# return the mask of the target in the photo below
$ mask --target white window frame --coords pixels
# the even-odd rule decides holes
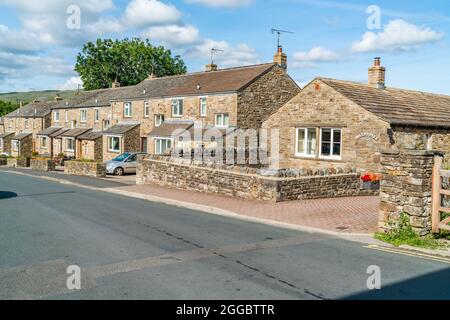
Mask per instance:
[[[75,120],[71,120],[71,121],[70,125],[72,129],[76,128],[77,126],[77,121]]]
[[[162,114],[156,114],[154,117],[154,119],[155,127],[159,127],[160,126],[164,123],[165,119],[164,115]]]
[[[132,103],[130,102],[126,102],[125,101],[124,106],[123,114],[125,118],[131,118],[132,116]]]
[[[95,123],[99,123],[100,119],[100,110],[99,108],[95,108],[94,111],[94,121]]]
[[[68,110],[66,110],[65,113],[65,123],[68,123],[69,121]]]
[[[75,152],[76,145],[74,144],[76,143],[74,138],[66,138],[66,151],[69,152]],[[73,141],[73,149],[71,149],[70,150],[68,141]]]
[[[199,97],[200,116],[201,117],[206,117],[207,115],[208,104],[207,101],[207,97]]]
[[[314,128],[300,127],[302,128],[296,128],[295,141],[295,155],[296,157],[300,157],[315,158],[317,155],[317,130],[318,129]],[[315,150],[313,154],[308,154],[307,152],[309,132],[313,130],[316,135],[316,141]],[[303,148],[304,152],[300,152],[298,149],[299,132],[302,130],[305,132],[305,138]]]
[[[426,149],[428,150],[432,150],[433,148],[433,135],[432,133],[428,133],[427,135],[426,133]]]
[[[13,128],[14,124],[14,120],[10,120],[9,123],[9,128]]]
[[[343,129],[341,128],[320,128],[320,133],[319,154],[319,158],[323,159],[338,160],[342,160],[343,146],[342,141],[343,143]],[[331,155],[330,156],[324,155],[322,153],[322,142],[323,130],[331,130],[331,142],[330,151]],[[341,136],[340,143],[340,155],[338,156],[333,155],[333,146],[335,142],[334,139],[334,132],[336,131],[340,131],[341,133],[340,138]]]
[[[103,130],[106,130],[110,128],[111,126],[111,121],[108,119],[104,119],[103,122]]]
[[[121,151],[121,141],[122,137],[120,136],[109,135],[108,137],[107,135],[107,144],[108,152],[116,153],[120,153]],[[119,139],[119,145],[118,143],[119,149],[117,150],[112,148],[112,144],[110,143],[112,140],[113,139]]]
[[[47,137],[43,137],[45,136],[41,137],[41,148],[43,149],[47,149],[48,141]],[[43,142],[45,141],[45,146]]]
[[[155,154],[158,155],[162,155],[168,149],[172,148],[174,144],[174,142],[172,138],[156,137],[154,138]],[[157,141],[163,142],[164,141],[166,145],[164,151],[163,150],[162,145],[163,147],[162,143],[160,143],[160,147],[158,151],[158,145]],[[170,142],[170,147],[167,146],[167,142]]]
[[[28,130],[29,126],[29,121],[30,120],[26,119],[25,118],[24,123],[25,128],[27,128]]]
[[[55,123],[59,123],[60,119],[60,116],[59,111],[55,111],[54,114],[54,121]]]
[[[80,123],[86,123],[87,121],[87,109],[80,109]]]
[[[150,104],[147,100],[144,104],[144,118],[149,118],[150,116]]]
[[[215,114],[215,126],[219,128],[228,128],[229,126],[229,114],[225,113],[217,113],[219,114]],[[222,119],[221,124],[219,124],[218,118],[221,117]],[[227,123],[225,125],[225,119],[228,119]]]
[[[0,149],[3,149],[3,138],[0,138]]]
[[[12,150],[16,152],[18,152],[20,148],[20,141],[16,140],[12,140]]]
[[[184,99],[180,98],[176,98],[178,99],[172,99],[171,102],[172,117],[176,118],[180,118],[183,117],[184,109]],[[177,105],[175,105],[175,102],[177,102]],[[175,112],[176,111],[178,112]]]

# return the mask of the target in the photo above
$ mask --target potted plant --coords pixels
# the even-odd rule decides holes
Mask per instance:
[[[366,190],[379,190],[380,188],[380,176],[376,174],[366,174],[360,177],[363,183],[363,189]]]

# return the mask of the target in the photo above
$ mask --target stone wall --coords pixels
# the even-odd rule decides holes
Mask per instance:
[[[71,128],[71,121],[74,120],[76,121],[76,127],[81,128],[90,128],[94,130],[99,131],[104,130],[104,120],[110,120],[111,110],[111,106],[104,106],[102,107],[76,108],[56,109],[52,110],[51,125],[55,127],[60,127]],[[81,122],[81,110],[86,110],[87,112],[86,122]],[[95,120],[95,111],[97,108],[99,111],[99,120],[97,123]],[[55,123],[54,112],[59,112],[59,121]],[[66,112],[67,114],[67,122],[66,119]]]
[[[243,129],[257,129],[261,128],[262,122],[299,93],[300,89],[296,83],[290,77],[283,68],[276,66],[248,86],[241,92],[238,95],[237,126]]]
[[[20,142],[19,149],[14,151],[12,147],[11,148],[11,156],[16,157],[18,157],[31,158],[33,150],[33,139],[31,135],[29,135],[21,140]]]
[[[280,145],[280,168],[324,168],[344,166],[356,167],[361,170],[377,172],[381,171],[380,158],[380,151],[390,146],[390,139],[388,133],[390,125],[343,96],[321,81],[317,80],[303,89],[301,93],[281,108],[264,122],[263,129],[279,129]],[[320,143],[320,128],[334,128],[342,130],[342,154],[340,160],[332,159],[324,159],[319,157]],[[316,130],[316,154],[312,157],[305,157],[297,156],[295,152],[296,128],[308,128]]]
[[[101,162],[103,161],[103,137],[101,137],[95,140],[82,140],[78,142],[81,143],[81,158],[84,159],[93,160]]]
[[[30,158],[7,158],[7,167],[18,168],[25,168],[30,166]]]
[[[348,170],[341,169],[332,173],[321,170],[313,171],[295,171],[262,169],[211,164],[200,164],[190,160],[169,160],[164,157],[151,156],[139,161],[137,175],[137,184],[153,184],[171,187],[179,189],[209,193],[215,193],[255,200],[278,202],[293,200],[312,199],[335,197],[374,195],[378,193],[377,191],[367,191],[362,189],[360,175],[354,169]]]
[[[65,163],[64,172],[67,174],[81,176],[102,177],[106,177],[106,165],[103,163],[93,162],[71,161],[66,161]]]
[[[397,226],[400,217],[403,213],[408,215],[411,225],[418,234],[423,235],[430,233],[431,229],[432,180],[432,174],[435,156],[442,156],[444,154],[436,151],[414,150],[384,150],[381,157],[382,169],[382,175],[380,197],[381,202],[380,206],[379,225],[380,231],[386,232]]]
[[[103,137],[103,161],[108,161],[113,159],[125,152],[140,152],[141,148],[140,126],[138,126],[133,129],[121,135],[116,135],[112,134],[110,135],[105,134]],[[120,137],[120,152],[113,152],[109,151],[108,144],[108,136],[116,136]]]
[[[34,139],[36,137],[37,133],[45,129],[50,126],[51,121],[51,117],[50,112],[47,116],[38,118],[9,117],[4,119],[5,123],[5,132],[13,132],[17,134],[24,132],[28,132],[32,133]]]
[[[51,171],[55,171],[55,163],[50,159],[31,159],[30,162],[30,168],[34,170],[41,171],[47,171],[45,172]]]
[[[10,135],[2,139],[3,140],[2,147],[1,149],[0,147],[0,153],[4,153],[11,154],[11,140],[14,135]]]

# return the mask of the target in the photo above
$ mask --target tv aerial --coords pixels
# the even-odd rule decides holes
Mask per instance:
[[[281,34],[294,34],[294,32],[283,30],[272,28],[271,30],[272,34],[277,34],[277,47],[278,49],[282,48],[280,40],[281,40]]]
[[[215,56],[219,53],[223,53],[225,51],[217,48],[212,48],[211,51],[211,64],[214,64],[214,60]]]

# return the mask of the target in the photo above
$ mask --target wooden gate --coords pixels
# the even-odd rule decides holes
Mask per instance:
[[[444,207],[443,204],[442,196],[450,196],[450,190],[444,189],[443,186],[443,178],[450,178],[450,170],[444,170],[442,167],[443,162],[442,157],[435,157],[433,173],[432,201],[432,229],[433,233],[438,233],[442,230],[450,231],[450,207]]]

